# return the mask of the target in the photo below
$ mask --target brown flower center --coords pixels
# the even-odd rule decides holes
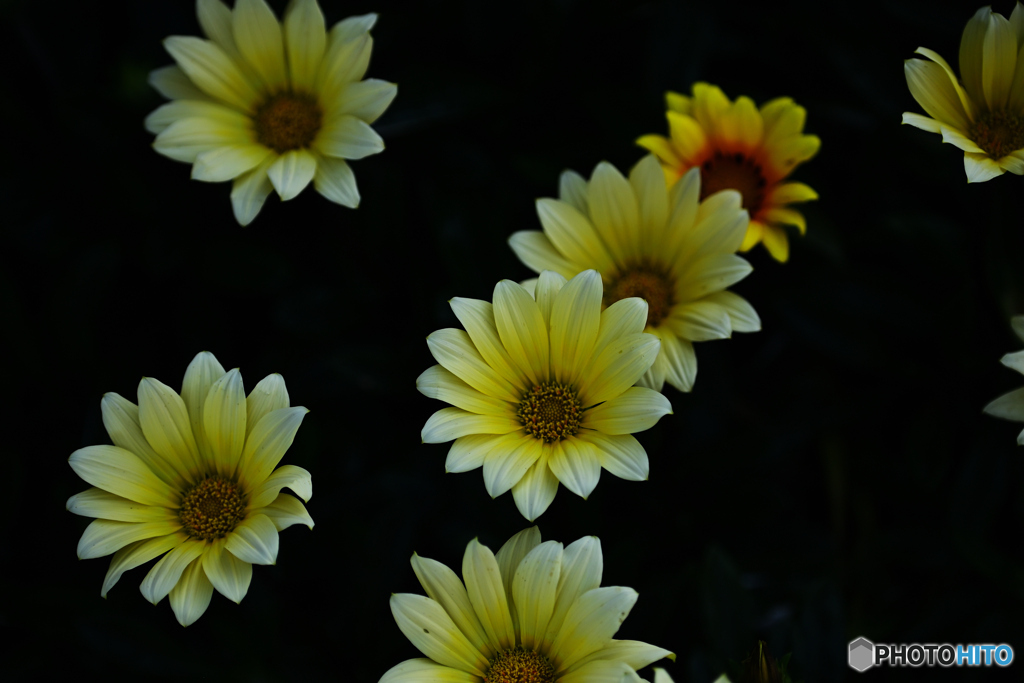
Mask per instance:
[[[290,92],[284,92],[272,96],[256,109],[255,120],[256,137],[260,143],[280,153],[307,147],[311,144],[322,125],[323,112],[316,99],[309,95]]]
[[[968,131],[970,138],[993,159],[998,159],[1020,149],[1024,148],[1024,116],[1017,114],[1011,114],[1005,111],[986,111],[979,115]]]
[[[647,324],[656,327],[670,312],[674,303],[675,281],[668,272],[651,266],[641,265],[623,271],[604,291],[604,305],[608,306],[622,299],[630,297],[640,297],[649,304]]]
[[[755,160],[740,153],[726,154],[716,151],[714,156],[705,161],[701,167],[701,200],[721,190],[730,189],[737,190],[742,196],[742,205],[752,217],[761,209],[764,199],[767,182],[760,164]]]
[[[532,388],[521,401],[517,414],[527,433],[547,443],[559,441],[578,432],[582,415],[581,402],[577,394],[570,386],[557,382],[547,382]]]
[[[484,683],[555,683],[555,670],[545,657],[534,651],[516,647],[498,653],[491,661],[491,666],[483,678]]]
[[[192,537],[207,540],[222,538],[230,532],[243,520],[246,505],[238,484],[220,476],[213,476],[201,481],[185,493],[179,511],[179,518],[187,534]]]

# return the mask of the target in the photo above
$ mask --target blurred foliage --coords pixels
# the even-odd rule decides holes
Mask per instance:
[[[906,88],[901,65],[922,44],[955,61],[963,25],[977,7],[914,1],[756,4],[560,0],[506,5],[458,0],[321,2],[329,23],[370,11],[380,12],[369,76],[399,83],[399,97],[376,126],[388,149],[353,165],[364,203],[352,212],[307,191],[284,206],[274,197],[245,230],[232,220],[228,185],[191,182],[188,167],[153,153],[141,120],[162,101],[144,82],[149,70],[169,63],[161,39],[199,33],[192,2],[0,3],[0,45],[4,74],[0,303],[9,357],[3,512],[11,589],[0,611],[0,635],[10,654],[0,667],[5,680],[48,678],[72,664],[80,674],[153,680],[376,680],[391,666],[418,653],[397,629],[387,605],[390,592],[422,592],[407,561],[414,551],[456,567],[473,536],[495,549],[525,525],[508,494],[491,502],[478,473],[444,475],[445,445],[421,445],[418,430],[439,404],[415,392],[415,376],[433,363],[423,339],[433,330],[457,324],[446,303],[453,295],[488,299],[498,279],[530,277],[505,244],[514,230],[539,228],[532,200],[556,194],[558,173],[569,167],[587,175],[603,159],[625,171],[642,156],[635,137],[665,130],[662,95],[702,79],[759,102],[786,94],[808,109],[806,132],[821,136],[823,150],[794,174],[821,194],[807,209],[808,235],[793,238],[790,263],[777,265],[760,248],[748,254],[756,272],[733,288],[760,311],[764,331],[697,345],[699,374],[692,394],[665,389],[676,411],[639,437],[651,456],[651,481],[628,483],[607,475],[587,502],[562,489],[539,524],[545,540],[599,535],[605,554],[604,585],[632,585],[641,597],[618,637],[648,641],[678,653],[666,666],[676,681],[709,682],[760,639],[793,656],[787,670],[796,681],[834,681],[857,675],[846,666],[846,643],[861,635],[877,642],[1021,643],[1024,588],[1022,465],[1016,426],[981,414],[981,406],[1022,381],[997,361],[1018,346],[1007,319],[1024,311],[1024,235],[1016,176],[967,186],[959,151],[929,133],[900,125],[901,111],[920,111]],[[248,388],[271,371],[284,374],[293,403],[311,409],[286,460],[314,473],[313,532],[297,526],[283,533],[278,565],[255,568],[250,592],[238,606],[217,595],[199,623],[182,630],[165,603],[153,609],[137,592],[145,567],[127,573],[105,601],[98,595],[107,560],[76,561],[74,547],[88,521],[64,511],[64,500],[86,487],[64,462],[72,450],[106,441],[98,401],[107,390],[131,397],[142,374],[178,387],[187,362],[200,350],[212,350],[227,368],[240,366]],[[935,680],[980,680],[983,670],[934,670]],[[894,679],[905,672],[880,669],[873,679]]]

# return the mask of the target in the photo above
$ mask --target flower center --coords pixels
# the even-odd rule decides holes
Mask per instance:
[[[284,92],[272,96],[257,108],[255,119],[256,138],[259,142],[281,154],[288,151],[307,147],[311,144],[322,125],[323,112],[315,98],[304,94],[289,92]]]
[[[179,511],[179,518],[189,536],[205,540],[210,540],[223,537],[233,530],[244,517],[245,503],[237,483],[219,476],[213,476],[203,480],[185,493]]]
[[[534,651],[516,647],[498,653],[491,662],[491,666],[483,678],[484,683],[555,683],[555,670],[545,657]]]
[[[751,158],[739,153],[729,155],[716,151],[714,156],[703,163],[701,167],[701,200],[721,190],[732,189],[739,191],[742,196],[742,205],[752,217],[760,210],[764,200],[765,188],[767,184],[761,165]]]
[[[627,269],[605,289],[604,302],[606,307],[619,300],[630,297],[639,297],[648,302],[648,312],[647,325],[656,326],[669,314],[674,303],[674,279],[666,272],[653,267],[642,265]]]
[[[972,140],[981,148],[994,159],[999,159],[1017,150],[1024,148],[1024,116],[1012,114],[1002,111],[989,111],[981,114],[970,127],[969,133]]]
[[[532,388],[521,401],[517,414],[527,433],[547,443],[558,441],[578,433],[581,418],[581,402],[577,394],[570,386],[556,382],[546,382]]]

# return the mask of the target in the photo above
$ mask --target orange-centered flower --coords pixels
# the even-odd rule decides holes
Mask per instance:
[[[796,226],[804,235],[807,225],[802,214],[787,205],[817,199],[815,191],[801,182],[783,182],[799,164],[812,158],[821,146],[818,136],[802,134],[807,110],[785,97],[771,100],[758,109],[751,99],[742,96],[732,103],[717,86],[700,82],[693,85],[691,97],[672,92],[666,93],[670,136],[644,135],[636,143],[657,155],[670,185],[691,168],[700,168],[702,199],[724,189],[735,189],[743,196],[743,207],[749,214],[749,224],[740,251],[747,251],[761,241],[777,261],[788,260],[789,246],[784,224]]]

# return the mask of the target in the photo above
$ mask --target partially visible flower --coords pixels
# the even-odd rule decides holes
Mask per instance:
[[[681,391],[691,390],[698,370],[693,342],[732,337],[732,333],[759,331],[760,319],[749,302],[725,289],[747,276],[753,270],[747,261],[735,254],[747,230],[748,214],[740,208],[741,198],[736,191],[722,191],[706,197],[699,169],[692,169],[669,189],[656,157],[648,155],[631,170],[628,179],[606,161],[598,164],[588,182],[571,170],[562,173],[558,200],[547,198],[537,200],[537,211],[544,231],[516,231],[508,242],[523,263],[537,272],[548,268],[568,278],[587,268],[597,269],[604,281],[604,304],[608,306],[627,297],[640,297],[648,303],[645,331],[661,339],[660,355],[639,383],[660,391],[666,381]]]
[[[921,47],[914,51],[932,61],[905,59],[905,75],[912,95],[929,116],[908,112],[903,114],[903,122],[933,133],[941,133],[943,141],[954,145],[964,151],[964,165],[968,182],[984,182],[1009,171],[1018,175],[1024,174],[1024,65],[1019,65],[1020,49],[1024,44],[1024,7],[1017,2],[1009,20],[987,6],[978,10],[968,22],[963,33],[959,52],[960,82],[947,62],[934,51]]]
[[[603,560],[600,540],[593,536],[581,538],[566,547],[555,541],[542,542],[539,530],[534,526],[515,535],[495,554],[475,539],[467,546],[462,565],[463,582],[451,569],[436,561],[413,554],[412,566],[427,595],[397,594],[390,597],[391,610],[401,631],[427,658],[410,659],[395,666],[383,675],[379,683],[411,683],[418,681],[469,683],[527,682],[534,683],[643,683],[635,671],[665,657],[676,659],[670,651],[638,641],[614,640],[614,636],[639,596],[633,589],[615,586],[601,587]]]
[[[648,479],[648,455],[631,433],[649,429],[672,408],[666,397],[648,388],[633,386],[654,362],[660,345],[657,337],[643,333],[649,307],[638,298],[626,298],[602,311],[602,285],[600,275],[589,269],[568,280],[553,271],[543,271],[536,285],[535,299],[520,285],[506,279],[495,286],[492,302],[454,297],[449,303],[465,329],[442,329],[427,336],[428,347],[439,364],[424,371],[416,380],[418,391],[456,406],[439,410],[430,417],[420,433],[425,443],[442,443],[455,439],[446,459],[447,472],[466,472],[482,466],[486,489],[493,498],[511,489],[518,511],[531,521],[548,509],[560,484],[586,499],[597,485],[602,467],[619,477],[636,481]]]
[[[671,184],[692,168],[699,168],[701,175],[701,200],[723,189],[736,189],[740,194],[750,222],[739,251],[747,251],[761,241],[776,260],[786,262],[789,254],[788,238],[783,225],[795,225],[803,235],[806,231],[806,222],[802,214],[787,205],[817,199],[817,193],[804,183],[782,181],[800,164],[812,158],[821,147],[818,136],[802,134],[807,111],[787,97],[776,98],[757,108],[749,97],[740,97],[732,103],[717,86],[699,82],[692,86],[692,97],[673,92],[666,93],[670,138],[645,134],[636,143],[657,155]]]
[[[985,406],[984,411],[991,415],[1005,419],[1024,423],[1024,386],[1001,396]],[[1024,374],[1024,350],[1004,355],[1001,361],[1005,366]],[[1011,318],[1011,325],[1020,339],[1024,342],[1024,314]],[[1018,445],[1024,445],[1024,430],[1018,436],[1017,441]]]
[[[149,83],[171,101],[151,113],[146,120],[147,130],[158,135],[152,146],[162,155],[192,164],[192,178],[208,182],[234,181],[231,196],[235,218],[242,226],[252,222],[273,188],[283,201],[295,197],[311,182],[326,199],[351,208],[358,207],[360,197],[352,170],[345,160],[360,159],[384,150],[382,138],[369,126],[387,109],[397,92],[396,85],[375,79],[362,80],[369,64],[372,42],[369,32],[378,17],[374,14],[351,17],[335,25],[327,34],[324,16],[315,0],[293,0],[281,24],[264,0],[237,0],[233,12],[219,0],[196,0],[198,20],[207,38],[171,36],[163,44],[178,64],[152,71]]]
[[[68,499],[67,510],[96,519],[86,529],[77,545],[80,560],[114,554],[101,590],[103,598],[126,571],[163,555],[142,580],[141,593],[155,605],[169,594],[171,607],[182,626],[189,626],[206,611],[214,588],[237,604],[247,594],[254,564],[275,564],[278,552],[278,532],[294,524],[314,525],[302,503],[280,490],[286,486],[307,502],[312,494],[310,473],[293,465],[276,466],[290,446],[307,409],[290,405],[283,378],[273,373],[258,383],[246,399],[238,369],[226,372],[211,352],[202,352],[187,366],[181,395],[157,380],[143,377],[138,390],[138,406],[115,393],[104,394],[101,404],[104,425],[115,445],[89,446],[75,451],[68,460],[76,473],[93,487]]]

